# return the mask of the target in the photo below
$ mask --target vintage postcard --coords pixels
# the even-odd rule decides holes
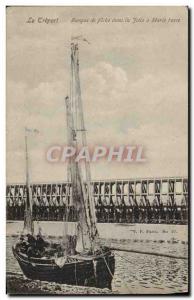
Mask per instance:
[[[187,7],[117,6],[76,7],[34,6],[11,6],[6,8],[6,67],[7,71],[6,86],[7,90],[6,111],[6,162],[7,268],[6,273],[7,293],[11,295],[89,295],[108,295],[189,294],[188,185],[188,50],[189,12]]]

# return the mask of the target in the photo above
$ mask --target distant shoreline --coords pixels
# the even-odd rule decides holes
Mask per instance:
[[[129,240],[137,242],[145,242],[150,241],[162,243],[162,242],[175,243],[179,243],[188,244],[188,225],[162,224],[133,224],[103,223],[98,223],[97,225],[100,237],[107,240],[123,240],[121,239]],[[35,234],[41,227],[42,234],[50,238],[55,237],[62,237],[63,233],[64,223],[59,221],[58,222],[50,221],[41,221],[39,222],[35,222]],[[19,236],[23,229],[23,221],[7,221],[6,228],[6,236]],[[73,221],[68,223],[69,228],[71,228]]]

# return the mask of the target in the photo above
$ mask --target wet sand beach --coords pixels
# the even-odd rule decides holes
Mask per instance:
[[[65,295],[77,294],[81,295],[88,294],[115,294],[108,289],[104,289],[92,288],[79,286],[72,286],[64,284],[59,284],[51,282],[42,281],[36,280],[31,280],[26,278],[22,275],[18,274],[13,274],[9,273],[8,275],[7,273],[7,290],[10,295],[14,295],[19,294],[17,295],[26,294],[33,294],[38,295],[36,294],[45,295],[62,295],[67,294]]]
[[[65,295],[70,294],[110,294],[114,293],[119,294],[163,294],[186,293],[188,288],[188,264],[187,260],[140,254],[114,251],[116,262],[115,273],[112,284],[112,291],[105,289],[101,290],[87,287],[79,287],[55,284],[29,280],[24,277],[18,264],[13,256],[11,248],[17,239],[22,229],[22,222],[11,222],[7,224],[7,293],[24,293],[28,291],[28,294],[61,294]],[[183,225],[139,224],[98,224],[98,228],[101,236],[101,242],[107,245],[129,249],[161,253],[187,257],[188,253],[187,227]],[[62,235],[62,224],[55,222],[42,222],[41,227],[43,231],[49,239],[60,239]]]

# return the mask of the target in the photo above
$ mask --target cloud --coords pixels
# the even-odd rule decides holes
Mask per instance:
[[[90,40],[90,45],[80,44],[80,75],[87,136],[89,144],[115,145],[128,144],[139,144],[144,145],[148,161],[142,165],[124,165],[101,163],[92,166],[92,172],[93,178],[128,177],[141,177],[186,175],[187,171],[187,60],[187,24],[184,13],[177,8],[176,13],[170,8],[162,10],[164,15],[170,14],[174,17],[178,12],[182,17],[182,23],[178,25],[173,24],[169,25],[151,24],[146,27],[139,24],[132,26],[128,24],[95,25],[87,24],[80,26],[69,22],[72,16],[86,16],[89,12],[90,16],[123,16],[123,9],[95,8],[86,9],[62,8],[51,9],[47,8],[21,8],[19,10],[10,7],[7,22],[7,171],[7,177],[12,181],[23,181],[24,159],[24,126],[34,127],[40,130],[40,135],[31,139],[30,149],[34,158],[33,169],[33,180],[42,181],[62,180],[65,176],[65,165],[49,165],[45,160],[44,153],[51,144],[64,144],[66,140],[66,115],[64,99],[69,92],[70,56],[69,41],[72,34],[82,34]],[[56,27],[36,24],[28,26],[24,24],[29,11],[36,17],[42,12],[46,15],[60,18],[60,22]],[[124,12],[129,16],[148,15],[151,13],[141,8],[130,8]],[[157,9],[150,8],[154,15],[158,14]]]

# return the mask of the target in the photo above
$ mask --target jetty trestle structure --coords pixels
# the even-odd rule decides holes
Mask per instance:
[[[97,222],[129,223],[155,223],[178,224],[187,224],[188,220],[188,179],[185,177],[166,177],[164,178],[155,178],[112,180],[100,180],[91,182],[92,186],[93,198],[95,203]],[[66,182],[58,182],[54,183],[37,183],[31,184],[31,188],[33,203],[33,218],[36,220],[60,221],[64,219],[64,216],[68,216],[68,221],[76,221],[77,217],[75,208],[71,204],[71,184]],[[6,192],[7,204],[7,220],[22,220],[24,215],[24,208],[26,196],[26,188],[25,184],[7,184]]]

